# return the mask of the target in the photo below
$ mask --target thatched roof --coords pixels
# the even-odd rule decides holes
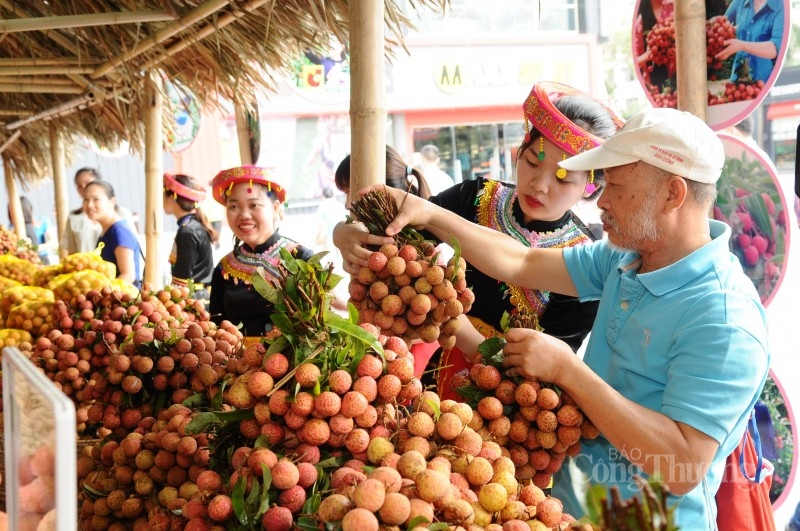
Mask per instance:
[[[217,105],[221,99],[249,104],[257,91],[276,89],[275,73],[286,72],[302,51],[336,39],[345,44],[349,39],[349,0],[49,0],[0,0],[0,150],[18,180],[36,180],[49,175],[49,130],[51,122],[62,133],[83,135],[104,146],[117,146],[122,139],[129,142],[134,150],[140,150],[143,142],[143,76],[154,69],[176,85],[192,91],[202,105]],[[398,0],[385,0],[385,14],[387,51],[402,43],[402,29],[411,25]],[[447,0],[409,0],[413,8],[443,10]]]

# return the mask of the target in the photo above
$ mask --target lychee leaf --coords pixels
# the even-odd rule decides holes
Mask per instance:
[[[745,198],[744,202],[747,209],[758,227],[759,231],[771,241],[774,241],[775,236],[766,204],[763,198],[760,194],[752,194]]]
[[[289,345],[289,339],[284,335],[282,334],[273,340],[266,352],[266,355],[283,352]]]
[[[211,413],[219,419],[224,422],[236,422],[247,419],[254,418],[254,409],[250,408],[251,409],[239,409],[231,411],[215,411]]]
[[[251,276],[251,284],[256,291],[258,293],[265,299],[271,302],[277,306],[280,303],[282,303],[282,295],[279,289],[266,280],[258,271]]]
[[[184,400],[181,404],[192,409],[197,409],[203,405],[206,401],[206,397],[205,393],[194,393]]]
[[[429,531],[446,531],[450,529],[450,525],[448,523],[444,522],[438,522],[428,526]]]
[[[431,399],[427,399],[426,402],[433,411],[434,413],[434,420],[438,420],[441,415],[441,410],[438,403],[437,403]]]
[[[270,438],[265,435],[259,435],[256,439],[253,444],[253,448],[269,448],[269,439]]]
[[[407,526],[406,531],[409,531],[414,528],[420,526],[424,527],[423,523],[424,524],[429,524],[430,522],[428,519],[421,515],[412,519]]]
[[[478,345],[477,350],[480,353],[483,360],[484,364],[491,365],[497,367],[502,367],[502,362],[504,357],[503,353],[503,349],[506,343],[505,339],[500,337],[487,339]]]
[[[325,316],[325,323],[334,331],[343,334],[364,344],[372,348],[383,360],[385,357],[383,347],[375,336],[370,333],[359,326],[333,312],[327,312]]]
[[[252,510],[253,509],[257,510],[255,504],[259,502],[259,495],[261,491],[260,483],[257,481],[253,481],[250,491],[245,502],[247,508]],[[255,515],[249,520],[255,522],[256,518]],[[266,497],[268,498],[268,490],[265,490]],[[249,514],[252,511],[248,511]]]
[[[222,425],[224,423],[212,412],[201,412],[186,425],[185,430],[187,434],[196,434],[208,432],[213,427]]]
[[[358,318],[359,316],[357,308],[353,305],[353,303],[348,301],[348,314],[349,322],[356,324],[358,323]]]
[[[247,478],[243,476],[241,476],[234,486],[233,490],[231,494],[231,499],[235,515],[239,522],[244,525],[248,525],[249,519],[245,504],[244,495]]]

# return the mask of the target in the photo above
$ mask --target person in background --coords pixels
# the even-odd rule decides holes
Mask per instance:
[[[95,249],[96,242],[101,232],[101,227],[86,216],[83,203],[80,207],[70,212],[67,221],[60,243],[61,248],[66,250],[66,254],[73,254],[79,252],[89,252]],[[84,192],[87,185],[96,180],[102,180],[102,176],[96,168],[85,167],[75,171],[74,182],[76,190],[83,201],[85,197]],[[117,204],[117,211],[123,219],[127,221],[131,230],[136,232],[136,226],[131,211]]]
[[[219,172],[212,181],[212,194],[216,201],[225,206],[227,222],[234,234],[234,249],[221,259],[212,274],[209,312],[213,321],[218,324],[224,320],[243,325],[242,332],[244,336],[259,337],[272,329],[271,317],[274,307],[252,287],[252,276],[260,266],[268,280],[277,281],[280,277],[280,249],[286,249],[299,259],[307,260],[314,254],[313,250],[283,236],[278,232],[278,225],[282,217],[282,207],[286,197],[286,190],[277,183],[272,170],[255,166],[241,166]]]
[[[102,245],[100,255],[103,260],[115,264],[117,271],[117,278],[125,280],[140,288],[142,281],[142,251],[137,237],[126,220],[122,219],[113,187],[110,183],[100,180],[88,182],[83,191],[84,203],[84,210],[88,219],[100,226],[101,232],[93,248]]]
[[[568,247],[588,244],[597,237],[572,213],[572,207],[599,194],[603,184],[601,171],[567,174],[559,171],[558,162],[600,144],[617,130],[621,123],[605,105],[571,87],[556,83],[540,82],[535,84],[522,107],[526,133],[517,153],[517,185],[482,178],[461,182],[429,200],[435,204],[468,220],[511,236],[530,248]],[[582,302],[573,296],[501,282],[467,264],[466,280],[475,295],[475,301],[468,315],[463,319],[455,347],[430,360],[431,365],[438,365],[436,381],[437,391],[442,398],[462,400],[455,390],[476,359],[477,345],[487,338],[502,335],[501,321],[504,313],[535,313],[546,333],[562,338],[576,351],[590,331],[597,309],[597,302]],[[351,274],[366,263],[369,254],[360,244],[382,244],[383,237],[354,235],[348,240],[343,233],[338,241]],[[425,367],[429,360],[418,359],[417,363]]]
[[[782,0],[733,0],[724,14],[732,24],[736,26],[736,39],[725,40],[725,48],[715,57],[722,61],[735,54],[730,80],[734,82],[741,80],[752,80],[766,82],[772,73],[783,41],[785,15]]]
[[[427,179],[422,172],[407,164],[400,153],[395,148],[386,145],[386,155],[385,184],[390,187],[406,191],[425,199],[429,198],[431,194]],[[369,238],[369,234],[365,226],[360,223],[347,223],[343,221],[337,224],[333,231],[333,242],[340,251],[352,245],[356,246],[368,256],[370,251],[360,246],[367,244],[365,239]],[[338,189],[346,194],[346,209],[350,208],[350,154],[340,162],[335,173],[335,182]],[[416,360],[422,360],[415,369],[416,376],[421,375],[427,361],[433,354],[439,346],[437,342],[425,343],[412,344],[411,350]],[[349,263],[342,257],[342,266],[345,271],[351,274],[357,274],[358,267]],[[343,297],[345,301],[348,295]]]
[[[209,297],[208,285],[210,284],[214,263],[212,245],[217,243],[220,234],[211,226],[199,204],[205,199],[206,192],[197,185],[191,177],[183,174],[173,174],[168,172],[163,175],[164,195],[164,213],[175,216],[178,227],[169,259],[171,265],[172,285],[180,287],[185,286],[191,281],[194,289],[194,298],[208,305]]]
[[[427,179],[423,173],[407,164],[400,153],[395,148],[386,145],[386,172],[385,183],[390,187],[408,191],[413,194],[427,199],[432,194]],[[337,188],[348,196],[344,207],[349,210],[350,206],[350,184],[351,158],[348,154],[340,163],[335,170],[334,181]],[[362,224],[363,231],[367,232]]]
[[[668,501],[674,508],[675,524],[680,529],[716,529],[716,495],[728,457],[741,440],[751,413],[766,380],[770,359],[765,309],[754,286],[730,248],[731,227],[708,217],[725,159],[722,141],[702,120],[688,113],[662,107],[645,111],[627,121],[623,128],[599,147],[558,162],[569,174],[577,175],[604,167],[606,186],[598,201],[608,238],[588,245],[555,249],[532,249],[510,237],[465,221],[458,216],[425,201],[388,190],[401,212],[385,231],[390,237],[407,225],[426,228],[441,237],[452,234],[460,241],[465,258],[475,267],[500,280],[533,289],[554,291],[601,303],[583,360],[565,342],[536,330],[512,328],[506,332],[503,353],[507,376],[538,380],[557,385],[598,429],[601,437],[581,441],[580,454],[566,462],[554,478],[553,495],[563,502],[565,512],[582,518],[585,486],[591,482],[618,488],[622,499],[643,495],[633,476],[659,475],[671,492]]]
[[[35,227],[32,202],[25,196],[21,196],[19,197],[25,228],[25,233],[32,245],[38,245],[39,241]],[[11,229],[14,226],[11,214],[11,206],[9,203],[8,207],[8,211]]]
[[[439,166],[440,160],[440,153],[438,147],[432,144],[429,144],[422,147],[420,151],[420,159],[422,172],[425,176],[431,191],[431,195],[435,195],[453,186],[454,182],[451,176],[441,170]]]

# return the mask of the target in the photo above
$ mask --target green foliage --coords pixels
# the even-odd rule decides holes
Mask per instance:
[[[787,484],[791,471],[794,456],[793,429],[784,398],[781,393],[773,378],[769,376],[761,393],[760,399],[768,408],[775,432],[775,439],[774,443],[777,448],[778,456],[771,462],[774,466],[773,482],[770,491],[770,498],[773,503],[781,496]],[[762,444],[765,444],[764,438],[768,435],[761,432]]]
[[[674,522],[674,513],[675,507],[668,506],[667,500],[669,492],[667,488],[660,479],[653,477],[646,481],[636,475],[635,479],[642,489],[641,496],[636,496],[623,500],[616,487],[606,487],[602,485],[593,485],[587,492],[587,519],[604,531],[625,531],[634,529],[638,531],[675,531],[679,529]]]

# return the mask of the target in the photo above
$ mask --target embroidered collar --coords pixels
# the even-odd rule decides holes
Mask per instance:
[[[524,216],[517,200],[516,187],[496,181],[486,181],[483,188],[478,192],[476,217],[479,224],[509,235],[529,247],[546,248],[570,247],[587,243],[591,240],[574,221],[572,213],[568,211],[563,218],[557,222],[533,221],[526,226],[520,221]],[[503,284],[500,288],[515,307],[535,312],[541,318],[549,301],[549,292],[529,289],[513,285]],[[530,230],[535,227],[540,230]]]
[[[281,236],[277,231],[264,243],[259,245],[253,250],[246,244],[237,245],[232,252],[222,258],[220,264],[222,271],[223,279],[232,279],[235,284],[241,282],[247,285],[252,284],[252,277],[258,267],[264,267],[266,280],[279,281],[281,267],[279,251],[283,247],[292,253],[300,244]]]

